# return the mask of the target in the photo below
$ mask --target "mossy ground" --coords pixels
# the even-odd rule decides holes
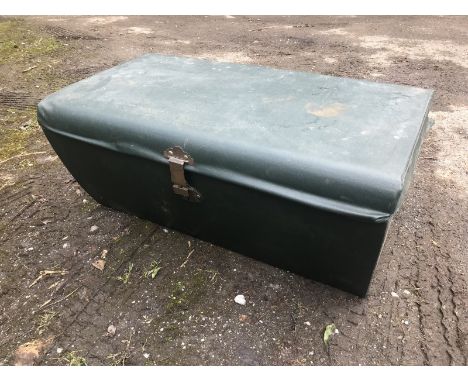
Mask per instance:
[[[197,270],[189,279],[184,282],[180,281],[175,282],[172,288],[172,291],[169,296],[169,301],[166,306],[167,312],[170,313],[174,313],[180,310],[187,310],[197,302],[201,298],[206,286],[208,282],[208,278],[207,274]]]
[[[44,96],[42,89],[51,88],[55,89],[63,85],[65,81],[56,75],[55,68],[59,62],[57,54],[66,47],[52,36],[50,36],[19,19],[5,19],[0,21],[0,70],[0,92],[5,91],[2,97],[4,104],[0,104],[0,163],[16,156],[20,156],[28,147],[34,145],[35,137],[39,138],[40,129],[36,120],[35,107],[31,104],[31,100],[38,100]],[[10,107],[12,100],[8,100],[8,95],[17,92],[25,95],[27,101],[23,106],[20,99],[17,106]],[[33,161],[21,158],[14,163],[17,168],[31,167]],[[14,86],[4,87],[13,80]]]
[[[32,138],[39,133],[39,128],[35,119],[35,112],[33,109],[19,110],[8,109],[0,119],[0,163],[14,156],[20,155],[30,143]]]
[[[22,61],[41,56],[49,55],[61,46],[54,37],[43,35],[30,29],[22,22],[18,20],[7,20],[5,21],[0,21],[0,64],[5,63]]]

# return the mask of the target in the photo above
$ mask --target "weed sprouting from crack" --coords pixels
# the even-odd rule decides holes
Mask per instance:
[[[125,364],[126,360],[130,357],[125,353],[119,352],[117,353],[108,355],[106,358],[110,360],[111,360],[111,366],[125,366]]]
[[[120,276],[117,277],[117,280],[121,281],[124,284],[128,284],[134,265],[133,263],[129,263],[127,270]]]
[[[162,268],[156,260],[155,260],[151,262],[149,269],[145,270],[143,274],[144,278],[149,278],[154,279]]]
[[[67,353],[63,358],[64,362],[65,360],[69,366],[87,366],[87,362],[85,358],[78,355],[76,351],[74,351]]]
[[[38,334],[43,334],[51,324],[53,319],[58,313],[53,311],[47,311],[40,315],[39,317],[37,329]]]

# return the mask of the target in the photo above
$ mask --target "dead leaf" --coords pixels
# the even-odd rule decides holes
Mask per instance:
[[[323,340],[325,345],[328,346],[329,341],[334,334],[336,333],[337,329],[335,324],[333,322],[332,324],[328,324],[325,328],[323,336]]]
[[[96,259],[92,264],[93,266],[101,271],[103,271],[105,267],[106,261],[102,259]]]
[[[52,343],[54,337],[47,337],[49,338],[35,340],[21,345],[15,352],[14,365],[18,366],[22,366],[33,365],[47,349]]]

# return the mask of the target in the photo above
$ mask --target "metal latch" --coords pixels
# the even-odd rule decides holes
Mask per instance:
[[[191,201],[200,201],[201,197],[198,191],[189,185],[185,177],[184,164],[194,165],[194,159],[179,146],[174,146],[176,147],[169,148],[164,151],[164,157],[168,159],[173,190],[175,194],[179,195]]]

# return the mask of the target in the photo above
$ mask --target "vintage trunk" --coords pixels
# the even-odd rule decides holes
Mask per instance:
[[[87,192],[102,204],[141,217],[361,296],[365,295],[391,219],[409,182],[425,130],[432,91],[412,87],[386,84],[255,66],[150,54],[120,65],[67,87],[49,96],[38,105],[38,120],[51,144],[67,168]]]

